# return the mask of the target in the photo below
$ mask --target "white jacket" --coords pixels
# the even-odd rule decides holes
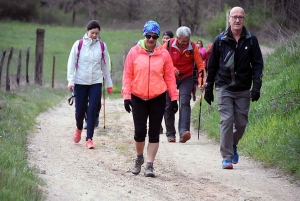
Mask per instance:
[[[93,40],[85,34],[83,37],[83,42],[78,60],[78,66],[77,70],[75,67],[77,60],[77,55],[78,51],[79,39],[74,43],[69,56],[67,68],[67,74],[68,86],[74,86],[74,84],[89,85],[95,84],[103,82],[103,74],[106,82],[106,88],[113,87],[112,80],[110,75],[109,66],[109,58],[106,44],[104,42],[104,53],[105,65],[102,56],[102,52],[100,44],[98,39]]]

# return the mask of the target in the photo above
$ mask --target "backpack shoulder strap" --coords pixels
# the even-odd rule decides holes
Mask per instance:
[[[221,46],[222,40],[221,39],[224,33],[225,32],[221,32],[218,36],[218,41],[219,51],[221,51]]]
[[[78,67],[78,63],[81,47],[82,49],[83,39],[80,39],[79,42],[78,46],[77,59],[75,66],[76,70]]]
[[[82,48],[83,43],[83,39],[80,39],[79,41],[78,48],[77,57],[77,61],[75,67],[78,68],[78,62],[81,48]],[[104,64],[106,64],[104,56],[104,49],[105,51],[104,43],[100,40],[99,39],[100,45],[100,47],[102,51],[102,59],[104,62]]]
[[[195,53],[194,49],[197,48],[195,43],[191,41],[190,40],[191,45],[193,49],[192,48],[191,54],[194,55],[194,51]]]
[[[104,62],[104,64],[106,64],[104,56],[104,42],[100,40],[99,39],[101,49],[102,51],[102,59]]]
[[[253,45],[252,36],[250,32],[248,32],[250,36],[250,45],[252,46]]]
[[[169,52],[170,46],[170,40],[172,39],[169,39],[167,43],[167,49]]]

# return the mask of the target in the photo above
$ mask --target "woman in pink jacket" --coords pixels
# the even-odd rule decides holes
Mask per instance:
[[[145,23],[143,30],[143,34],[145,38],[140,40],[135,46],[131,48],[126,58],[124,67],[123,78],[122,94],[124,98],[124,105],[125,109],[128,113],[132,112],[135,130],[134,137],[137,156],[132,172],[134,174],[139,174],[144,161],[143,152],[145,145],[145,140],[147,133],[147,120],[149,119],[148,141],[146,165],[144,175],[147,177],[154,177],[153,164],[159,145],[160,128],[165,108],[167,90],[171,99],[174,113],[176,113],[178,109],[177,98],[178,100],[178,92],[176,88],[176,83],[173,65],[171,58],[167,50],[163,48],[157,40],[159,38],[160,32],[159,24],[155,21],[150,20]]]

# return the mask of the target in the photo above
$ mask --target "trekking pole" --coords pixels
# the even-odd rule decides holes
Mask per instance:
[[[104,124],[103,128],[105,129],[105,81],[103,76],[103,111],[104,115],[103,113],[104,120]]]
[[[201,116],[202,100],[202,95],[203,93],[200,89],[200,101],[199,99],[200,105],[199,112],[198,127],[198,139],[199,141],[200,128]],[[206,78],[206,72],[204,68],[202,72],[201,71],[201,76],[202,78],[201,83],[198,84],[203,85],[203,81],[204,83],[203,79]]]
[[[202,101],[202,91],[200,91],[200,101],[199,99],[200,105],[199,113],[198,126],[198,141],[199,139],[200,129],[201,115]]]

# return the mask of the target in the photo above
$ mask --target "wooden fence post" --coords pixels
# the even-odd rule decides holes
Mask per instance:
[[[3,52],[2,50],[2,55],[0,61],[0,88],[1,90],[1,86],[2,72],[3,66],[6,53],[5,49]]]
[[[30,47],[27,47],[26,54],[26,81],[28,85],[29,81],[29,72],[28,74],[29,68],[29,57],[30,53],[29,55]]]
[[[20,48],[19,52],[18,63],[17,71],[17,75],[16,79],[18,87],[20,86],[20,77],[21,73],[22,61],[22,52]]]
[[[229,9],[226,14],[226,31],[230,25],[229,23],[230,11]]]
[[[35,84],[42,86],[43,82],[43,65],[44,47],[44,40],[45,30],[43,29],[39,29],[39,27],[36,31],[36,45],[35,62]]]
[[[54,82],[55,68],[55,56],[53,56],[53,63],[52,76],[52,88],[54,88]]]
[[[12,58],[13,52],[13,47],[11,47],[9,54],[7,65],[6,74],[6,91],[10,91],[10,85],[9,70],[10,62]]]

